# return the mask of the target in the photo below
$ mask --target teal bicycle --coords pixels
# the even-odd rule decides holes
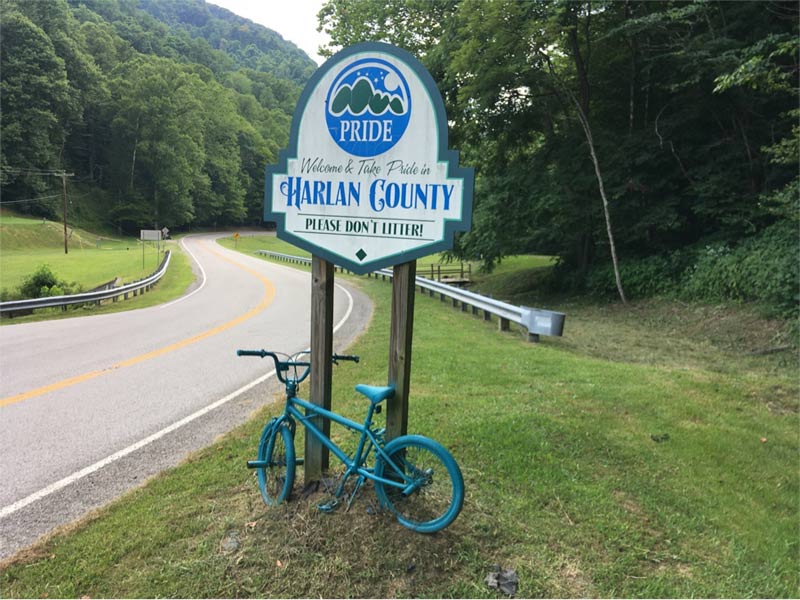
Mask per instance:
[[[464,486],[462,474],[453,456],[436,441],[417,435],[403,435],[385,443],[385,429],[373,425],[373,417],[381,412],[382,403],[394,395],[394,387],[358,385],[354,388],[368,399],[365,421],[361,424],[297,397],[299,385],[309,376],[311,363],[303,358],[308,352],[286,355],[264,350],[237,350],[239,356],[269,357],[274,361],[277,377],[285,386],[286,402],[283,414],[270,420],[263,429],[256,460],[248,461],[247,466],[256,470],[262,497],[266,505],[276,505],[288,499],[292,493],[297,465],[303,465],[303,459],[296,456],[294,442],[296,423],[300,423],[343,463],[345,471],[331,501],[318,507],[328,512],[339,505],[348,478],[358,476],[348,502],[348,508],[365,481],[371,481],[381,506],[393,512],[402,525],[420,533],[433,533],[450,525],[460,513],[464,498]],[[315,417],[323,417],[361,435],[356,448],[350,456],[310,420]],[[358,356],[332,355],[333,364],[343,361],[359,362]],[[373,466],[367,465],[373,457]]]

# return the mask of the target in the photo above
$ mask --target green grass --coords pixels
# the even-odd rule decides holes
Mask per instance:
[[[77,289],[88,290],[119,277],[122,283],[128,283],[148,276],[159,267],[161,256],[154,245],[146,244],[143,255],[141,243],[133,238],[111,239],[78,229],[73,230],[68,240],[68,253],[64,253],[62,225],[53,222],[20,217],[4,212],[0,214],[0,288],[13,295],[19,285],[41,265],[48,265],[58,279],[76,285]],[[156,305],[178,297],[183,294],[194,279],[189,261],[182,253],[177,243],[167,242],[160,247],[173,251],[169,271],[150,292],[124,301],[74,307],[64,311],[59,308],[38,310],[32,315],[3,320],[3,324],[70,317],[79,315],[115,312]]]
[[[160,261],[154,245],[146,244],[143,257],[141,243],[134,239],[116,239],[102,238],[85,231],[74,230],[68,241],[68,253],[64,253],[63,228],[56,222],[4,216],[0,217],[0,287],[12,291],[41,264],[48,264],[59,279],[80,284],[85,289],[90,289],[117,277],[129,282],[150,274],[157,268]]]
[[[248,254],[253,254],[258,250],[264,250],[297,256],[310,258],[311,254],[305,251],[277,238],[273,235],[260,235],[256,236],[241,236],[238,241],[234,241],[232,237],[224,238],[219,238],[219,243],[225,247],[239,251]]]
[[[470,268],[474,282],[481,284],[487,292],[499,295],[508,295],[498,282],[503,281],[508,286],[508,273],[513,274],[512,281],[519,287],[530,285],[528,273],[541,274],[555,262],[553,257],[531,255],[508,257],[498,264],[491,274],[480,273],[480,262],[449,262],[444,252],[427,256],[418,260],[417,272],[421,277],[430,276],[431,268],[442,267],[456,268],[463,264],[465,271]],[[222,238],[218,241],[225,247],[238,250],[245,253],[252,254],[259,250],[265,250],[302,257],[311,258],[310,253],[272,235],[241,236],[237,242],[230,238]],[[521,274],[526,275],[521,283],[519,278]],[[531,289],[525,286],[525,290]]]
[[[294,501],[277,508],[266,508],[243,461],[254,457],[260,428],[272,409],[68,531],[29,550],[1,570],[0,588],[6,597],[312,597],[500,597],[482,581],[495,563],[518,571],[521,597],[797,597],[800,591],[798,576],[798,392],[796,364],[783,366],[703,338],[696,342],[710,358],[705,361],[683,360],[681,343],[698,333],[655,318],[667,308],[650,304],[626,319],[611,310],[569,309],[565,337],[533,344],[427,297],[417,296],[409,430],[436,438],[452,451],[464,473],[468,493],[462,514],[448,530],[427,538],[403,529],[387,514],[370,514],[375,501],[371,487],[362,491],[350,511],[323,515],[314,508],[326,495],[303,497],[299,481]],[[361,365],[342,364],[334,372],[334,409],[356,419],[362,417],[366,402],[351,391],[356,382],[382,383],[386,378],[390,285],[370,279],[353,278],[377,303],[372,325],[350,350],[363,356]],[[594,321],[612,349],[598,353],[586,331]],[[334,430],[338,440],[352,444],[352,437]],[[657,345],[659,358],[642,359]]]

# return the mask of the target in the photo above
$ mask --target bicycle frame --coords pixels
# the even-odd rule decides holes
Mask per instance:
[[[375,410],[375,406],[370,404],[365,422],[363,425],[295,396],[288,396],[285,411],[281,420],[295,420],[301,422],[304,427],[345,465],[346,470],[336,494],[338,496],[348,478],[355,473],[362,478],[400,489],[409,494],[415,487],[414,483],[391,459],[384,451],[376,434],[370,428]],[[352,458],[345,452],[310,420],[315,417],[321,417],[337,423],[350,430],[359,432],[361,436],[356,450]],[[364,466],[372,448],[403,481],[398,481],[376,476],[373,468]],[[299,408],[306,410],[305,415]]]

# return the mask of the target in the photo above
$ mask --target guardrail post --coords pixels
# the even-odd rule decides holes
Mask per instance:
[[[393,269],[393,277],[388,379],[390,384],[395,386],[395,396],[387,401],[386,430],[387,441],[407,433],[408,401],[410,381],[415,292],[416,260],[397,265]]]
[[[508,331],[510,326],[510,322],[508,318],[499,317],[498,320],[498,327],[499,331]]]
[[[310,402],[327,410],[331,409],[332,361],[334,278],[334,265],[318,256],[312,256],[311,340],[311,369]],[[314,436],[308,435],[305,438],[305,456],[304,469],[306,486],[321,479],[322,472],[328,468],[329,452]],[[318,416],[310,420],[329,437],[331,422]]]

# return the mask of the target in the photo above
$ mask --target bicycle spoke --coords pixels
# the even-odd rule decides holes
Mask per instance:
[[[457,466],[449,453],[433,441],[416,436],[408,436],[407,441],[400,438],[391,446],[387,446],[391,461],[403,474],[396,473],[394,468],[383,460],[376,468],[377,474],[398,481],[402,478],[406,484],[403,488],[376,483],[376,491],[383,504],[395,513],[402,524],[417,531],[432,532],[447,526],[459,513],[463,499],[463,481]]]
[[[287,499],[291,493],[294,480],[294,472],[295,468],[294,457],[293,437],[289,428],[285,426],[277,426],[262,436],[262,441],[259,447],[259,459],[265,461],[267,466],[258,471],[259,483],[264,501],[268,504],[277,504]]]

